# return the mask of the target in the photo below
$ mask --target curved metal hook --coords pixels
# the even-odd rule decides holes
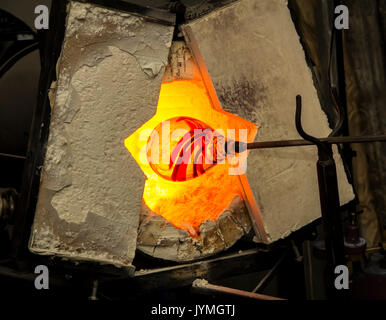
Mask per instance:
[[[322,142],[317,138],[306,133],[303,128],[302,126],[301,119],[302,101],[300,95],[296,95],[296,109],[295,120],[296,128],[299,134],[303,139],[311,142],[319,146],[322,146]]]

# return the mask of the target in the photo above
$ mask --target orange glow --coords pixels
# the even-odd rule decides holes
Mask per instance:
[[[143,196],[143,200],[150,209],[163,217],[176,227],[188,230],[192,236],[196,236],[201,223],[207,220],[216,220],[221,213],[226,209],[234,197],[238,195],[243,199],[239,176],[229,174],[229,170],[232,166],[229,161],[215,165],[201,175],[192,179],[184,181],[174,181],[168,180],[157,174],[149,164],[146,152],[146,148],[149,137],[155,128],[163,121],[177,117],[188,117],[200,120],[215,130],[223,130],[226,136],[228,129],[234,129],[237,136],[225,138],[239,139],[238,133],[240,129],[247,129],[246,138],[248,142],[253,141],[257,131],[256,125],[237,116],[224,111],[215,109],[205,87],[200,75],[196,74],[193,80],[177,80],[162,83],[156,114],[123,142],[125,146],[144,172],[146,179]]]

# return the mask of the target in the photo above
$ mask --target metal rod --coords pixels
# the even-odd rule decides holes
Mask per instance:
[[[305,283],[306,295],[306,299],[309,300],[315,300],[314,288],[313,279],[313,270],[312,259],[311,244],[310,240],[305,240],[303,244],[303,253],[304,273]]]
[[[4,153],[0,153],[1,158],[2,157],[6,157],[11,158],[21,159],[25,160],[27,158],[24,156],[16,155]]]
[[[313,145],[315,143],[301,139],[297,140],[282,140],[276,141],[256,142],[252,142],[247,144],[247,149],[254,149],[275,148],[285,147],[308,146]],[[353,143],[357,143],[380,142],[386,142],[386,135],[375,135],[373,136],[359,136],[337,137],[332,137],[322,138],[318,139],[319,141],[330,144]]]
[[[147,270],[139,270],[134,272],[134,277],[138,277],[165,272],[173,271],[174,270],[181,271],[185,268],[196,266],[204,265],[207,267],[211,263],[218,262],[229,263],[232,259],[242,257],[253,256],[260,252],[258,248],[254,248],[243,251],[239,253],[234,253],[216,258],[193,262],[193,263],[180,264],[178,265]]]
[[[286,252],[276,263],[267,273],[261,280],[257,285],[252,291],[254,293],[255,293],[263,286],[276,270],[281,263],[284,259],[286,256]]]
[[[94,280],[93,283],[92,293],[90,297],[89,296],[89,300],[94,300],[92,301],[99,300],[97,297],[98,285],[98,280]]]
[[[215,285],[209,283],[205,280],[201,279],[196,279],[193,283],[192,287],[197,289],[211,293],[219,293],[239,296],[260,300],[287,300],[285,299],[271,296],[267,295],[259,294],[246,291],[237,289],[235,289],[223,286]]]

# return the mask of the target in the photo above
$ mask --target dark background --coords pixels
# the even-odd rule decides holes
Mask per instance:
[[[20,59],[0,80],[0,153],[6,153],[25,156],[27,152],[28,139],[32,120],[33,112],[36,106],[39,76],[40,72],[40,64],[39,51],[37,50]],[[50,6],[51,0],[33,0],[29,1],[15,0],[2,0],[0,4],[0,8],[7,11],[23,21],[35,31],[34,24],[35,15],[34,10],[37,5],[42,4]],[[11,187],[20,188],[22,173],[24,164],[23,160],[11,159],[0,156],[0,187]]]

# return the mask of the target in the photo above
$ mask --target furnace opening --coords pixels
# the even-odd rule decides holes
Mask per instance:
[[[200,72],[192,57],[185,49],[183,62],[176,65],[169,59],[169,64],[166,69],[160,91],[156,114],[123,142],[125,146],[144,172],[146,179],[143,196],[144,204],[153,212],[161,216],[171,223],[174,227],[187,230],[191,236],[197,237],[199,233],[199,228],[202,223],[208,220],[216,221],[236,196],[243,198],[242,187],[240,183],[240,173],[246,157],[246,153],[232,157],[217,157],[222,139],[238,140],[248,142],[253,141],[257,131],[256,125],[226,111],[214,107],[213,100],[218,98],[209,95]],[[212,143],[205,143],[209,135],[204,132],[209,133]],[[200,135],[200,129],[205,134]]]

